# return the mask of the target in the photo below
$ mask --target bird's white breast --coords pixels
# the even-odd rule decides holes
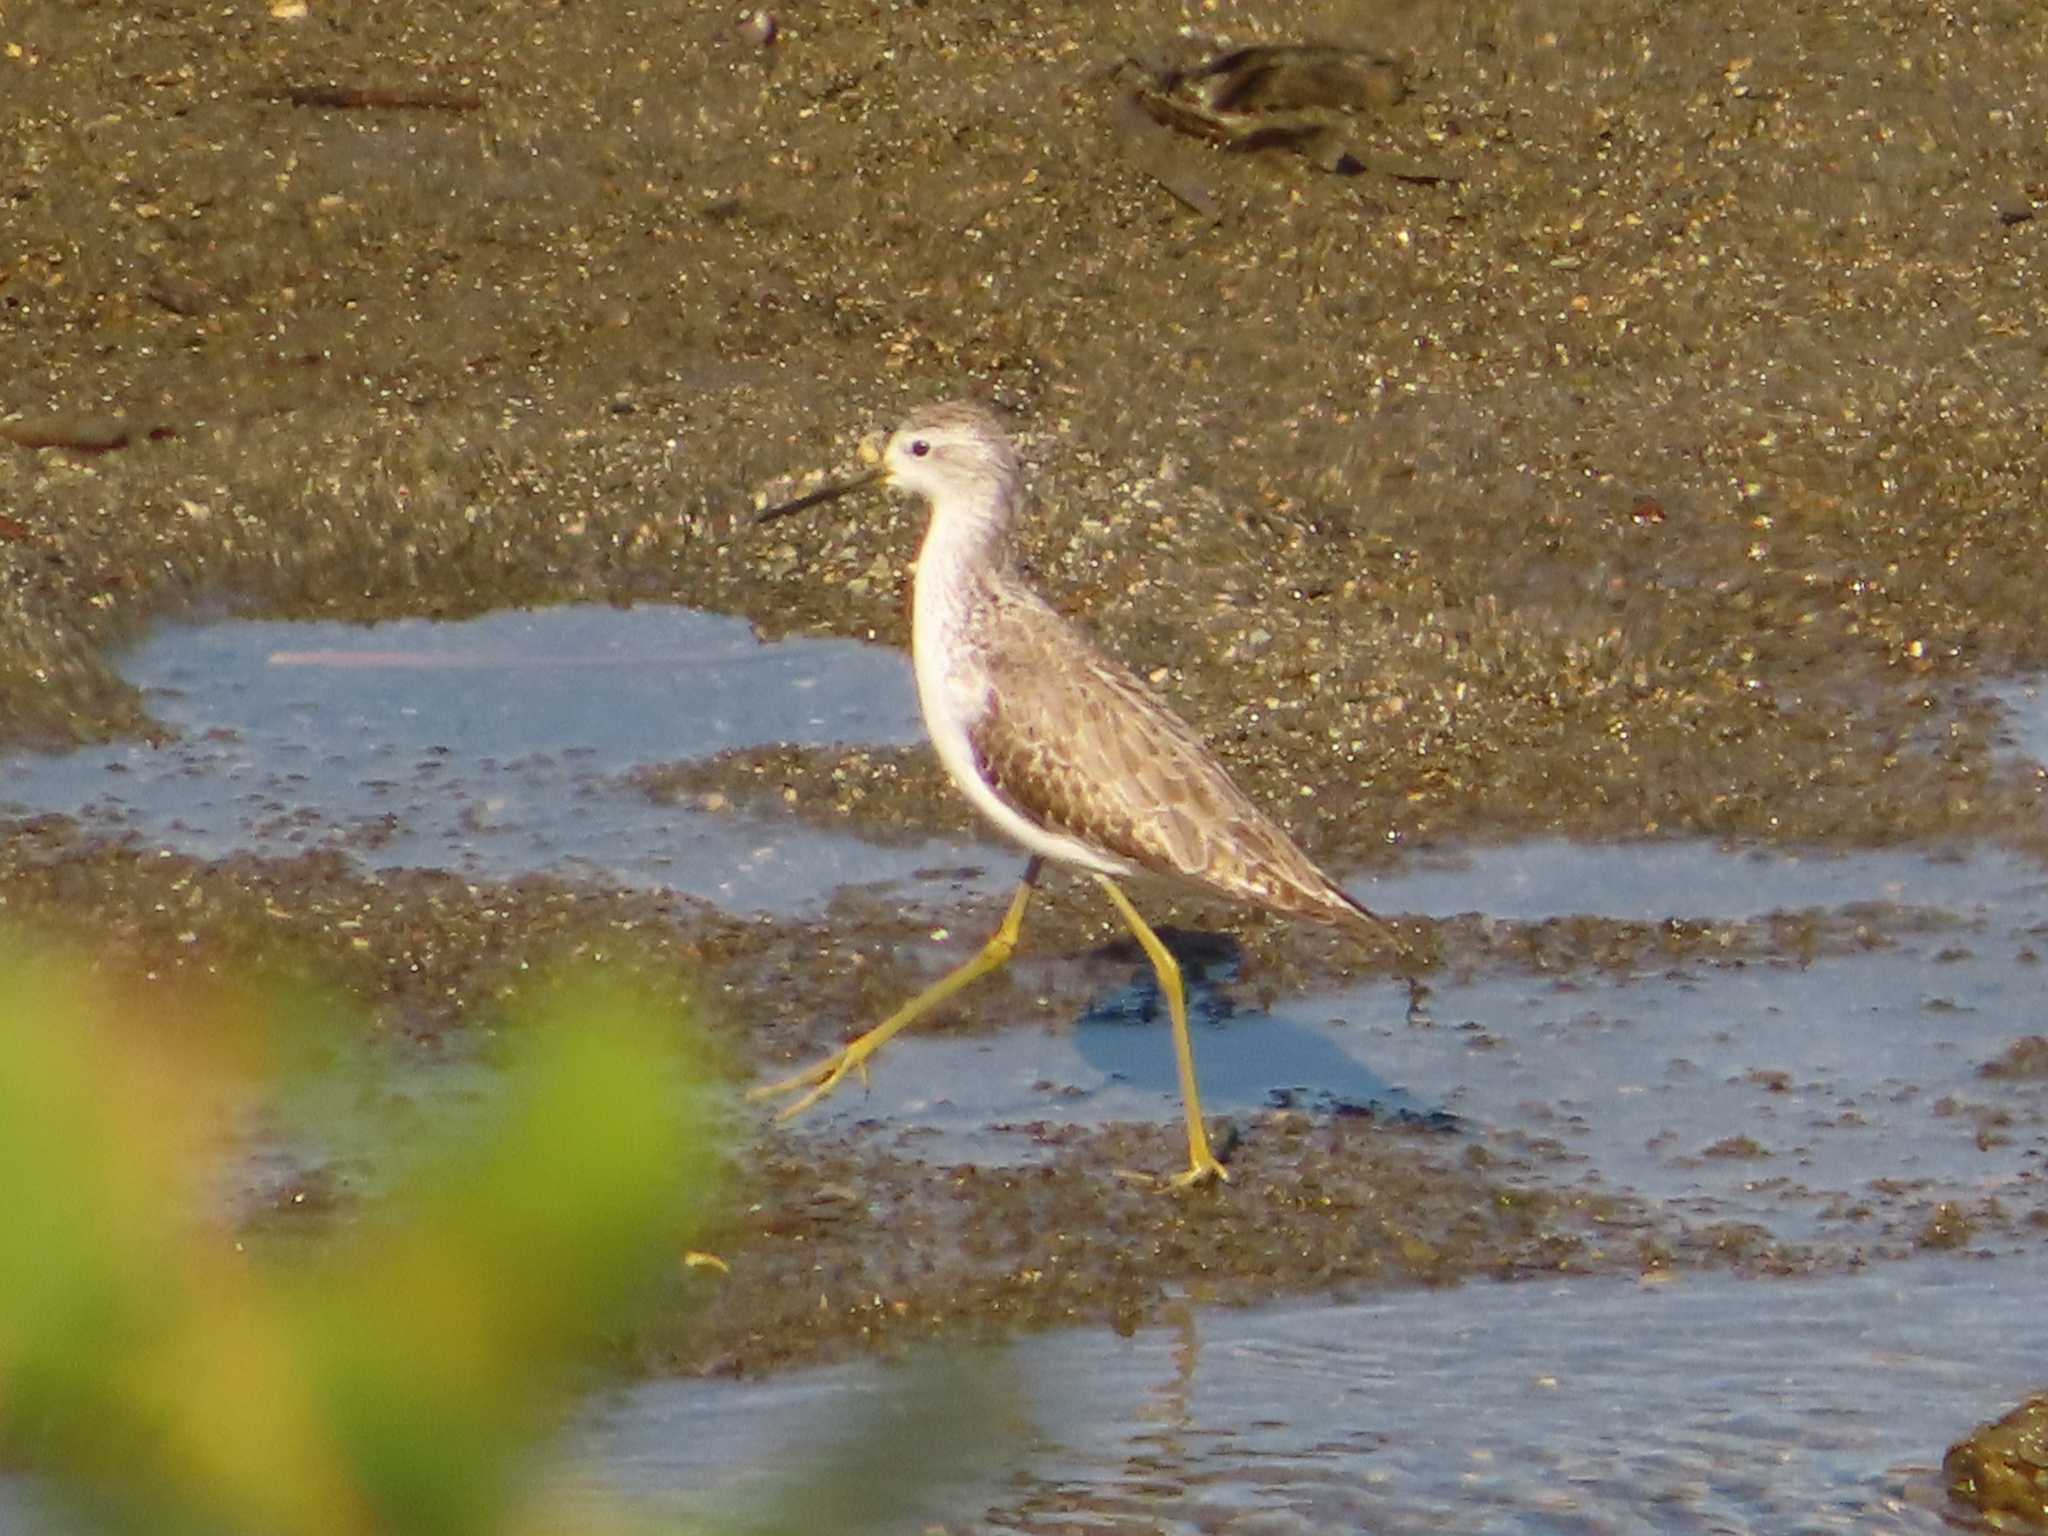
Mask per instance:
[[[992,681],[978,651],[970,620],[976,586],[935,524],[920,555],[914,579],[912,657],[922,713],[936,752],[954,785],[1001,832],[1031,852],[1068,865],[1107,874],[1129,873],[1130,864],[1029,820],[995,793],[979,772],[969,732],[994,706]]]

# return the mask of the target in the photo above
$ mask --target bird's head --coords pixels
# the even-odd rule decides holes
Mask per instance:
[[[937,512],[954,505],[1013,501],[1022,475],[1017,457],[996,416],[985,407],[963,401],[927,406],[913,413],[891,435],[882,453],[882,472],[892,486],[927,500]]]

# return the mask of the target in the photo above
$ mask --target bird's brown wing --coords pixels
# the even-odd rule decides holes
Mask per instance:
[[[1286,913],[1382,929],[1372,914],[1345,895],[1228,777],[1193,731],[1137,676],[1100,652],[1072,625],[1024,589],[1013,587],[979,609],[976,639],[991,682],[991,707],[968,731],[978,766],[997,794],[1032,822],[1106,850],[1153,872],[1203,883],[1229,895]]]

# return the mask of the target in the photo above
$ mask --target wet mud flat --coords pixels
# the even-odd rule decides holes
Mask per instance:
[[[1181,1203],[1153,1186],[1175,1162],[1172,1085],[1147,966],[1074,882],[1056,877],[1030,927],[1026,958],[786,1135],[742,1114],[734,1129],[759,1182],[725,1237],[742,1284],[683,1276],[676,1312],[642,1358],[687,1371],[738,1372],[1000,1324],[1144,1320],[1174,1296],[1241,1302],[1306,1291],[1570,1273],[1653,1274],[1704,1266],[1763,1276],[1827,1273],[1930,1250],[2022,1252],[2041,1235],[2040,1121],[2024,1019],[2047,880],[2027,854],[1832,853],[1533,842],[1406,858],[1361,881],[1421,964],[1156,888],[1144,893],[1194,982],[1200,1060],[1246,1188]],[[809,640],[762,644],[745,624],[653,606],[506,612],[463,623],[171,625],[123,662],[164,737],[5,763],[0,795],[24,815],[10,826],[10,915],[79,933],[153,974],[217,976],[284,963],[358,997],[413,1083],[487,1062],[508,1002],[549,957],[584,957],[668,967],[677,1008],[709,1011],[736,1079],[774,1073],[893,1008],[997,919],[1015,858],[975,844],[956,810],[924,824],[918,787],[940,788],[915,749],[910,681],[896,652]],[[241,1202],[257,1224],[344,1218],[372,1171],[283,1157],[259,1162]],[[1990,771],[2023,784],[2040,731],[2039,691],[2022,685],[1976,699]],[[1880,1040],[1901,1031],[1921,1046],[1887,1058]]]
[[[1913,883],[1942,908],[1853,901],[1840,910],[1648,923],[1626,917],[1446,919],[1426,990],[1364,970],[1335,995],[1327,960],[1249,941],[1233,961],[1170,928],[1199,971],[1197,1041],[1234,1184],[1178,1198],[1147,1179],[1183,1157],[1163,1036],[1141,958],[1054,923],[1042,957],[788,1132],[736,1114],[739,1198],[712,1241],[730,1272],[678,1266],[657,1320],[619,1347],[638,1373],[709,1382],[600,1400],[572,1440],[571,1484],[657,1500],[723,1487],[797,1424],[836,1444],[854,1400],[885,1403],[880,1426],[933,1410],[924,1376],[816,1375],[818,1361],[915,1358],[924,1344],[1016,1339],[973,1366],[981,1423],[1011,1425],[918,1494],[947,1529],[1052,1522],[1229,1529],[1286,1508],[1312,1520],[1353,1509],[1397,1529],[1467,1529],[1477,1500],[1510,1530],[1563,1513],[1635,1521],[1689,1509],[1759,1531],[1830,1508],[1843,1529],[1942,1530],[1941,1445],[2030,1386],[2019,1356],[2047,1234],[2042,1041],[2025,1033],[2044,882],[2025,861],[1909,861],[1789,876],[1879,892]],[[426,1106],[490,1065],[499,1016],[538,953],[574,953],[669,974],[710,1016],[736,1082],[808,1054],[869,1002],[888,1007],[946,948],[892,890],[871,903],[843,892],[813,918],[743,919],[661,891],[606,891],[537,874],[498,884],[421,871],[362,876],[339,854],[204,861],[88,839],[60,821],[14,825],[0,891],[11,916],[91,924],[107,957],[170,975],[235,974],[286,955],[373,1004],[393,1095]],[[374,1167],[290,1157],[253,1162],[235,1198],[247,1239],[287,1243],[343,1224],[374,1189]],[[1159,1433],[1129,1447],[1105,1426],[1135,1395]],[[1474,856],[1478,886],[1541,886]],[[770,1418],[742,1449],[702,1427]],[[714,1478],[675,1447],[727,1445]],[[995,918],[994,896],[956,904],[959,925]],[[1915,1414],[1870,1409],[1911,1382]],[[1559,882],[1584,894],[1583,864]]]
[[[1491,888],[1396,903],[1432,964],[1417,994],[1368,956],[1198,901],[1146,892],[1148,914],[1239,947],[1216,983],[1218,1042],[1272,1023],[1324,1063],[1364,1062],[1459,1124],[1445,1133],[1266,1084],[1231,1102],[1245,1179],[1207,1204],[1160,1202],[1114,1171],[1172,1166],[1171,1118],[1090,1122],[1122,1072],[1092,1057],[1110,1014],[1147,1012],[1101,920],[1062,891],[1033,919],[1034,962],[945,1026],[1006,1071],[984,1107],[947,1110],[977,1066],[916,1045],[816,1128],[754,1142],[756,1195],[728,1244],[777,1306],[681,1275],[676,1333],[643,1353],[682,1370],[748,1370],[997,1321],[1141,1320],[1171,1302],[1564,1271],[1609,1277],[1727,1265],[1748,1282],[1938,1253],[2018,1266],[2042,1235],[2029,863],[2042,853],[2040,750],[2015,688],[2045,662],[2039,482],[2043,42],[2026,11],[1789,13],[1775,6],[1309,7],[1288,20],[1160,5],[807,9],[764,41],[719,11],[662,18],[606,2],[535,13],[520,27],[434,4],[345,16],[26,6],[0,20],[11,264],[0,271],[0,735],[11,746],[159,740],[204,782],[239,747],[172,730],[120,658],[155,622],[196,611],[311,619],[449,617],[536,603],[674,601],[796,631],[899,643],[916,513],[879,499],[749,529],[750,509],[810,483],[911,402],[971,389],[1012,412],[1039,501],[1022,552],[1055,599],[1184,705],[1240,778],[1365,895],[1469,849]],[[171,972],[293,952],[370,1004],[378,1035],[457,1058],[486,1055],[493,1006],[537,952],[643,945],[694,981],[742,1076],[804,1058],[896,1003],[999,911],[1004,875],[911,745],[862,740],[647,751],[643,782],[543,763],[400,845],[390,826],[447,793],[408,755],[380,802],[272,824],[273,844],[170,851],[115,813],[17,816],[5,831],[4,908]],[[1924,898],[1938,871],[1716,915],[1686,899],[1703,866],[1633,865],[1651,911],[1592,912],[1615,867],[1521,911],[1487,849],[1557,836],[1699,840],[1743,853],[1949,852],[1984,875]],[[1311,38],[1384,61],[1310,138],[1288,120],[1202,138],[1145,100],[1243,48]],[[635,795],[672,819],[669,864],[521,873],[466,862],[523,830],[573,853],[579,809]],[[846,839],[824,906],[761,915],[781,877],[759,829]],[[1288,1213],[1261,1242],[1255,1187]]]
[[[1393,61],[1399,90],[1366,89],[1345,120],[1352,141],[1437,166],[1424,180],[1121,130],[1130,69],[1277,39],[1226,13],[1191,29],[1175,6],[1057,7],[1010,15],[818,6],[763,47],[709,12],[654,29],[602,4],[485,35],[455,7],[337,21],[29,8],[10,15],[9,99],[22,156],[11,203],[24,254],[2,314],[15,366],[5,455],[3,726],[21,740],[144,728],[104,646],[202,595],[303,617],[465,613],[522,601],[659,595],[789,626],[897,640],[915,513],[879,500],[746,531],[758,498],[840,462],[911,400],[974,389],[1014,409],[1042,507],[1023,550],[1055,596],[1188,706],[1255,790],[1299,810],[1318,848],[1362,864],[1397,839],[1552,831],[1848,839],[1973,835],[2033,808],[1985,776],[1980,719],[1950,712],[1957,681],[2043,659],[2033,461],[2038,235],[2025,126],[2040,104],[2039,44],[2014,12],[1936,28],[1907,7],[1843,25],[1759,7],[1587,7],[1547,20],[1506,7],[1310,8],[1293,26]],[[1216,217],[1161,189],[1161,153],[1174,184],[1202,183]]]

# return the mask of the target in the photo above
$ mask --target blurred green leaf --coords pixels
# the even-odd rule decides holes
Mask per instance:
[[[168,995],[160,985],[126,995],[73,955],[0,940],[0,1159],[17,1191],[0,1218],[0,1419],[11,1451],[79,1494],[100,1519],[141,1531],[463,1532],[503,1529],[517,1509],[535,1447],[553,1428],[593,1348],[621,1327],[634,1301],[673,1265],[720,1189],[723,1127],[697,1050],[663,993],[581,974],[557,984],[509,1033],[513,1046],[483,1105],[416,1151],[390,1198],[312,1259],[287,1268],[252,1256],[204,1202],[232,1148],[224,1130],[275,1085],[278,1056],[305,1073],[308,1013],[325,1029],[349,1028],[327,1000],[307,998],[304,1015],[282,994]]]

